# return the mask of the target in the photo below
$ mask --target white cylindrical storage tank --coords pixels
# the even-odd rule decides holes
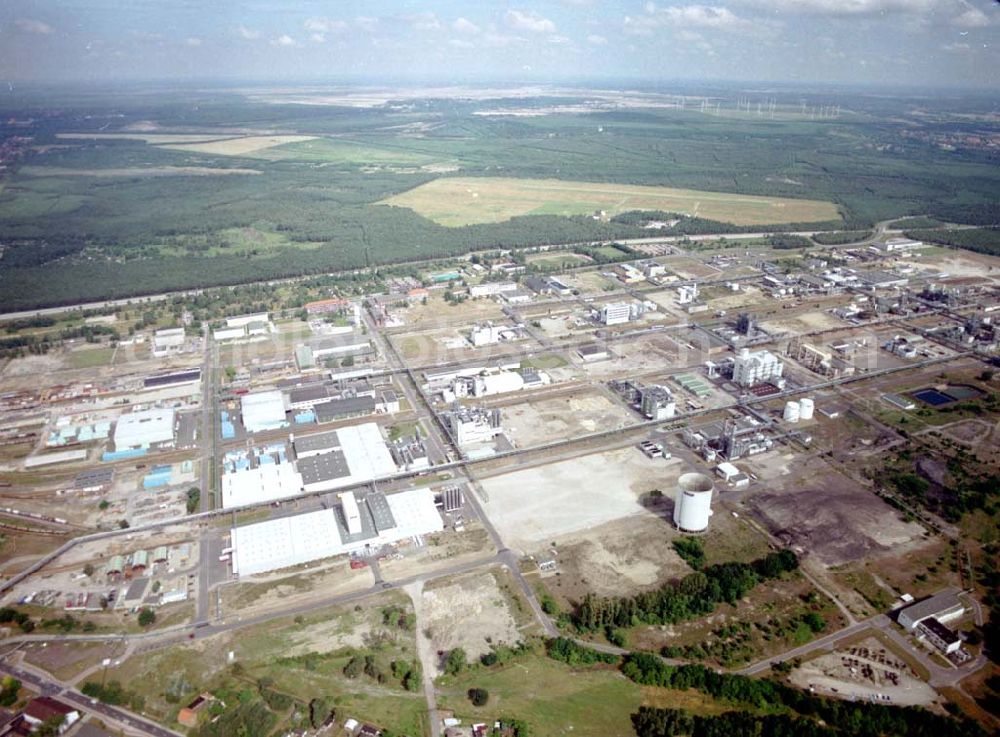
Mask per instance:
[[[676,493],[673,519],[677,528],[685,532],[701,532],[707,529],[712,512],[711,505],[714,484],[712,478],[702,473],[687,473],[680,476]]]
[[[810,398],[804,398],[799,401],[799,416],[801,420],[810,420],[813,418],[814,408],[814,400]]]
[[[797,423],[800,418],[800,406],[799,402],[792,400],[788,400],[785,405],[783,415],[784,420],[791,423]]]

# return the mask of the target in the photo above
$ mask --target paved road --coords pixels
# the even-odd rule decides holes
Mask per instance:
[[[0,671],[10,675],[29,685],[43,695],[55,697],[63,701],[71,703],[84,712],[89,712],[126,729],[130,732],[151,737],[182,737],[179,733],[168,729],[124,709],[98,702],[71,688],[27,665],[14,666],[0,662]]]

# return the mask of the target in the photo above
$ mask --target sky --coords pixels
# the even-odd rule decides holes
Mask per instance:
[[[195,80],[205,79],[409,81],[428,84],[512,81],[551,83],[624,79],[649,82],[718,80],[1000,88],[1000,0],[708,0],[704,2],[625,0],[422,1],[214,0],[1,0],[0,5],[0,82],[50,81]]]

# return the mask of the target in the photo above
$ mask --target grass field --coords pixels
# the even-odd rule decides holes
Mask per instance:
[[[165,144],[163,148],[214,155],[243,156],[250,155],[269,148],[286,144],[312,140],[314,136],[290,135],[277,135],[275,136],[251,136],[212,141],[201,143],[185,143]]]
[[[256,152],[254,156],[274,160],[293,160],[297,161],[365,166],[402,166],[406,167],[425,166],[443,163],[443,157],[418,151],[407,150],[401,146],[380,146],[364,142],[356,142],[344,139],[336,140],[321,138],[287,143]]]
[[[630,716],[642,705],[688,709],[697,713],[717,713],[725,708],[699,693],[638,686],[612,668],[576,670],[540,654],[521,657],[505,667],[488,670],[478,668],[438,680],[438,706],[452,710],[464,723],[480,721],[490,722],[503,715],[519,718],[528,723],[532,734],[551,736],[596,737],[631,734]],[[473,707],[467,696],[468,688],[485,688],[491,695],[484,707]]]
[[[134,133],[119,132],[111,133],[94,133],[83,132],[79,133],[56,133],[56,139],[73,140],[136,140],[151,144],[174,144],[203,142],[220,139],[220,135],[211,133],[199,134]]]
[[[114,353],[114,348],[96,348],[74,351],[67,356],[67,362],[71,368],[81,369],[82,368],[90,368],[102,366],[109,364]]]
[[[381,668],[388,673],[388,662],[396,658],[415,660],[412,634],[383,628],[379,605],[404,602],[401,598],[389,596],[377,600],[360,612],[345,608],[319,611],[296,619],[282,619],[129,658],[107,672],[107,678],[121,681],[128,688],[141,682],[146,701],[146,714],[171,725],[178,711],[177,701],[166,697],[172,691],[182,704],[204,689],[234,697],[241,692],[255,693],[258,679],[270,678],[275,689],[299,701],[300,712],[311,697],[322,696],[335,703],[338,713],[355,716],[405,734],[423,734],[422,718],[426,708],[422,693],[407,692],[392,678],[382,685],[365,676],[354,679],[345,677],[342,670],[354,652],[374,653]],[[279,723],[288,725],[289,713],[279,712]],[[240,667],[234,671],[227,658],[230,652]]]
[[[442,225],[454,227],[473,224],[499,222],[522,215],[582,215],[601,210],[610,215],[632,210],[657,210],[678,212],[740,225],[837,220],[839,214],[834,204],[826,201],[755,196],[664,187],[538,179],[446,177],[437,179],[386,199],[383,203],[409,208]]]

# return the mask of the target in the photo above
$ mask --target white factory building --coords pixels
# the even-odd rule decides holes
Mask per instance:
[[[514,392],[529,388],[537,388],[551,384],[551,378],[546,372],[527,370],[522,372],[516,371],[502,371],[469,376],[456,377],[449,385],[441,389],[441,395],[444,401],[451,403],[457,398],[474,397],[481,397]]]
[[[664,420],[674,417],[676,410],[676,403],[670,390],[662,385],[650,385],[643,387],[640,391],[640,410],[646,418],[654,420]]]
[[[503,432],[501,422],[500,410],[475,407],[457,407],[456,409],[441,413],[442,420],[449,429],[456,443],[461,446],[491,441]]]
[[[223,508],[237,507],[251,504],[264,503],[301,494],[303,484],[302,477],[290,463],[260,465],[256,468],[239,470],[223,474],[221,478],[222,500]]]
[[[518,290],[518,285],[513,282],[488,282],[468,287],[468,293],[470,297],[474,298],[499,295],[505,292],[512,292]]]
[[[339,428],[334,431],[294,439],[297,458],[297,468],[302,477],[303,489],[307,492],[332,490],[391,476],[399,470],[377,424],[370,422]]]
[[[265,312],[238,316],[227,318],[225,327],[218,328],[213,331],[213,338],[219,342],[252,336],[265,335],[270,332],[271,327],[268,313]]]
[[[172,352],[176,352],[183,348],[185,341],[185,330],[182,326],[181,328],[168,328],[155,331],[153,338],[153,354],[158,357],[166,355]]]
[[[355,552],[377,551],[380,547],[442,530],[444,525],[435,505],[433,491],[423,488],[387,495],[370,493],[364,497],[356,497],[352,492],[342,494],[338,504],[331,508],[237,527],[232,530],[233,572],[244,577]]]
[[[774,381],[781,378],[783,371],[784,365],[771,351],[761,350],[752,352],[746,348],[739,350],[734,362],[733,381],[739,386],[747,388],[769,381]]]
[[[685,285],[678,287],[677,292],[678,296],[677,301],[679,305],[683,305],[691,303],[697,298],[698,294],[697,284],[690,285]]]
[[[600,322],[605,325],[608,326],[626,323],[631,319],[632,309],[628,303],[623,302],[607,303],[600,309]]]
[[[283,393],[277,390],[247,394],[242,397],[241,404],[244,426],[248,432],[258,432],[286,427],[288,423],[286,414],[288,410]]]
[[[153,446],[172,446],[174,442],[175,422],[175,410],[171,408],[143,410],[121,415],[115,425],[114,437],[115,451],[133,449],[147,449]]]

